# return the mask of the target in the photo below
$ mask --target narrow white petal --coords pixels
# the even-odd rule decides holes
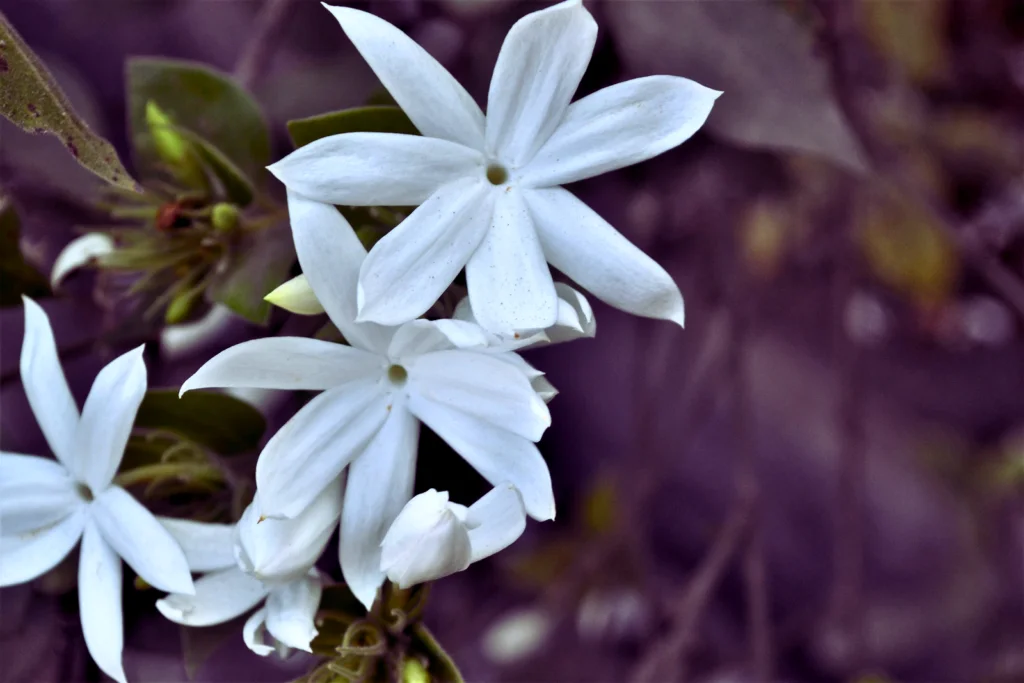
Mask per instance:
[[[267,656],[274,652],[275,647],[265,644],[264,639],[266,632],[265,624],[267,616],[267,608],[261,608],[255,612],[248,618],[243,627],[243,639],[248,648],[259,656]]]
[[[51,285],[53,289],[58,289],[65,277],[71,272],[92,262],[96,257],[112,253],[116,247],[112,237],[102,233],[91,233],[79,237],[68,243],[55,260],[51,274]]]
[[[647,160],[679,145],[693,135],[705,122],[716,99],[721,93],[684,78],[658,75],[632,80],[607,87],[570,105],[562,122],[522,173],[521,182],[528,186],[543,187],[570,183]]]
[[[632,244],[594,211],[566,190],[559,188],[529,190],[524,196],[534,218],[545,254],[549,262],[598,298],[615,307],[636,315],[673,321],[682,326],[684,322],[683,296],[669,274],[651,258]]]
[[[520,490],[528,515],[540,521],[555,519],[555,506],[550,474],[547,466],[535,445],[526,439],[483,421],[471,415],[435,402],[424,400],[417,394],[412,394],[409,407],[421,420],[444,440],[486,479],[494,485],[509,481]]]
[[[288,390],[324,390],[333,388],[345,382],[380,376],[386,366],[378,356],[357,348],[316,339],[301,337],[270,337],[246,341],[224,350],[208,361],[181,385],[181,393],[194,389],[209,388],[238,388],[247,387]]]
[[[91,520],[86,523],[83,536],[79,562],[78,586],[79,608],[84,638],[90,655],[102,671],[120,683],[125,683],[125,676],[122,665],[123,633],[122,598],[122,567],[120,558],[106,542],[97,526]]]
[[[61,366],[52,330],[47,316],[43,309],[31,299],[23,297],[25,312],[25,328],[20,360],[20,375],[27,399],[46,440],[58,460],[70,469],[77,449],[75,440],[79,419],[79,412],[71,393]]]
[[[452,141],[477,149],[483,148],[484,115],[480,108],[453,76],[419,45],[391,24],[369,13],[347,8],[324,5],[338,21],[359,52],[368,63],[383,85],[423,135]]]
[[[258,494],[237,524],[238,563],[247,572],[264,581],[289,581],[306,575],[311,567],[316,563],[337,527],[342,508],[343,481],[336,480],[325,487],[309,506],[293,519],[261,519],[262,513]]]
[[[469,534],[461,518],[464,514],[464,508],[448,502],[448,493],[430,490],[418,495],[408,502],[389,529],[382,543],[381,568],[392,582],[403,588],[444,577],[467,568],[471,557]]]
[[[468,508],[466,518],[472,555],[472,562],[476,562],[506,548],[521,536],[526,527],[526,514],[521,496],[515,486],[506,483],[498,485]]]
[[[469,260],[489,228],[492,219],[495,189],[481,177],[464,179],[447,184],[440,189],[374,246],[360,268],[358,294],[359,319],[389,325],[399,325],[417,317],[429,309],[451,283]]]
[[[392,522],[412,495],[419,433],[419,422],[402,404],[395,404],[383,428],[360,456],[351,465],[348,477],[340,535],[340,560],[344,579],[354,594],[369,610],[384,579],[380,566],[381,542]]]
[[[21,534],[52,525],[59,521],[84,504],[66,470],[58,462],[45,458],[0,451],[0,533],[8,536]]]
[[[539,330],[555,324],[557,311],[557,298],[552,277],[528,210],[518,189],[511,186],[507,191],[499,193],[495,203],[491,227],[466,266],[466,277],[469,296],[477,322],[488,331],[508,337],[521,330]]]
[[[104,539],[142,579],[152,586],[169,592],[190,593],[194,591],[188,563],[182,549],[171,535],[149,511],[121,487],[111,486],[96,497],[90,507],[90,513],[98,528],[102,531]]]
[[[558,318],[555,325],[546,330],[549,343],[559,343],[581,338],[593,338],[596,334],[596,321],[591,307],[588,300],[579,292],[565,283],[556,283],[555,288],[559,298],[558,305]]]
[[[392,330],[372,323],[355,323],[357,308],[356,290],[361,266],[366,256],[366,250],[344,217],[334,206],[313,201],[289,190],[288,195],[288,207],[297,257],[318,300],[349,343],[365,350],[381,353],[386,349]]]
[[[531,379],[531,385],[545,403],[549,403],[559,392],[547,378],[542,375]]]
[[[268,168],[290,190],[310,199],[330,204],[353,206],[415,206],[422,203],[443,185],[467,176],[482,177],[486,163],[480,151],[439,138],[387,133],[349,133],[324,137],[300,148]]]
[[[264,297],[265,301],[293,313],[303,315],[317,315],[326,312],[317,298],[305,274],[301,274],[280,285]]]
[[[194,595],[173,593],[155,603],[159,611],[170,621],[188,626],[203,627],[226,622],[246,612],[258,604],[266,597],[268,590],[259,580],[247,575],[236,567],[230,567],[206,575],[196,580]]]
[[[503,352],[516,350],[538,344],[542,344],[548,341],[546,333],[542,330],[529,330],[531,331],[515,332],[509,336],[498,335],[484,331],[488,338],[487,346],[493,351]],[[460,300],[453,312],[452,317],[453,321],[464,322],[476,325],[477,321],[468,296]]]
[[[94,494],[98,494],[110,483],[120,464],[136,415],[147,389],[147,370],[142,355],[145,347],[141,345],[115,359],[101,370],[95,379],[84,406],[78,429],[74,463],[76,476],[91,488]]]
[[[0,587],[27,582],[47,572],[64,559],[81,537],[87,514],[83,506],[51,526],[16,535],[0,534]]]
[[[184,554],[191,572],[208,572],[227,568],[235,565],[233,549],[235,526],[228,524],[209,523],[165,517],[156,517],[160,523],[178,544]]]
[[[532,388],[528,380],[519,369],[493,355],[469,351],[452,350],[430,353],[418,358],[408,366],[409,378],[409,394],[418,397],[419,402],[435,403],[461,412],[533,441],[538,441],[551,422],[549,410]]]
[[[476,324],[458,320],[444,319],[430,321],[417,319],[403,325],[397,329],[388,350],[388,357],[397,362],[435,351],[456,348],[487,348],[488,340],[483,330]]]
[[[554,6],[526,15],[513,26],[503,43],[492,77],[488,98],[486,130],[487,151],[514,168],[525,165],[558,126],[591,58],[597,35],[597,24],[580,0],[567,0]]]
[[[388,415],[388,407],[391,400],[376,381],[360,380],[346,384],[317,396],[286,423],[267,444],[257,461],[256,478],[262,514],[271,517],[293,518],[300,514],[326,486],[331,485],[342,471],[365,447],[380,429]]]
[[[314,622],[322,594],[321,582],[315,571],[297,580],[273,588],[270,592],[266,604],[266,627],[272,636],[282,643],[293,648],[311,652],[310,643],[319,634]]]

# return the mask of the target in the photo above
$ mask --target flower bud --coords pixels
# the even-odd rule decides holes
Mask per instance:
[[[305,275],[301,274],[282,284],[264,297],[265,301],[293,313],[303,315],[316,315],[325,312],[323,308],[309,284]]]
[[[170,325],[180,324],[188,318],[201,292],[200,290],[192,289],[187,289],[176,294],[169,303],[165,313],[165,322]]]
[[[173,119],[150,99],[146,104],[145,118],[157,155],[181,180],[194,187],[202,187],[205,183],[205,178],[201,167],[193,152],[191,143],[175,129]]]
[[[471,553],[468,531],[464,523],[465,508],[448,502],[448,493],[431,489],[414,497],[402,510],[388,531],[382,543],[381,570],[402,589],[464,570],[471,562]]]
[[[214,229],[218,232],[224,233],[229,232],[237,226],[239,217],[238,207],[233,204],[224,202],[219,202],[212,207],[211,220]]]
[[[332,481],[302,513],[292,519],[275,519],[261,517],[258,494],[236,525],[235,558],[242,570],[265,582],[288,582],[304,576],[318,560],[337,525],[341,513],[342,501],[341,485]]]

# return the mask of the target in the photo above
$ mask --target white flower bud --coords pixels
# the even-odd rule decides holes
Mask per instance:
[[[303,273],[282,284],[264,297],[265,301],[293,313],[303,315],[315,315],[324,313],[324,308],[317,298]]]

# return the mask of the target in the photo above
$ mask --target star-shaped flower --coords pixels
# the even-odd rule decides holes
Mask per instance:
[[[141,346],[115,359],[98,373],[80,416],[60,365],[53,334],[46,313],[33,301],[25,297],[25,332],[20,363],[21,378],[30,406],[56,459],[0,452],[0,587],[26,582],[54,568],[81,539],[78,585],[80,614],[86,645],[94,661],[107,675],[123,683],[125,676],[122,665],[123,633],[121,597],[122,559],[148,584],[167,591],[191,593],[194,589],[186,559],[179,545],[148,510],[112,481],[120,463],[139,406],[146,392],[147,376]]]
[[[340,486],[328,486],[297,518],[284,520],[261,518],[258,495],[236,525],[214,524],[161,517],[161,522],[179,542],[193,571],[206,573],[195,582],[195,593],[190,595],[173,593],[157,602],[158,610],[170,620],[183,625],[200,627],[223,623],[265,603],[248,618],[243,628],[243,638],[250,649],[264,657],[275,650],[283,655],[290,647],[310,652],[310,643],[317,633],[314,620],[322,592],[322,578],[314,566],[337,525],[342,503]],[[264,643],[264,630],[276,640],[274,646]]]
[[[264,516],[294,518],[348,467],[348,476],[342,517],[340,552],[343,575],[355,595],[369,608],[385,575],[380,569],[380,544],[387,529],[412,494],[420,422],[425,423],[493,484],[508,481],[521,491],[528,514],[539,520],[553,519],[555,510],[550,474],[534,443],[551,423],[547,406],[531,385],[526,363],[514,353],[488,351],[484,332],[471,322],[416,320],[397,327],[355,322],[355,284],[366,252],[342,215],[333,207],[289,192],[288,203],[298,260],[317,298],[351,347],[310,338],[283,337],[252,340],[230,348],[210,360],[182,385],[182,391],[204,387],[247,387],[323,391],[299,411],[271,439],[260,456],[255,474]]]
[[[269,168],[288,188],[316,200],[339,205],[419,205],[411,215],[375,245],[359,272],[358,319],[385,324],[399,324],[425,313],[465,266],[470,299],[480,325],[495,333],[551,327],[557,316],[557,300],[548,262],[610,305],[638,315],[683,322],[683,301],[677,286],[661,267],[561,185],[641,162],[681,144],[703,125],[719,92],[677,76],[650,76],[613,85],[569,104],[593,53],[597,24],[579,0],[569,0],[525,16],[512,27],[501,49],[490,84],[486,117],[465,89],[422,48],[391,24],[364,11],[326,5],[387,89],[423,136],[357,132],[324,138],[301,148]]]

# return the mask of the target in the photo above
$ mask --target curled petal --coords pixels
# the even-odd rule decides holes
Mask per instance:
[[[593,338],[596,334],[596,321],[591,306],[585,297],[579,292],[565,283],[556,283],[555,288],[558,295],[558,315],[555,324],[546,330],[547,337],[550,343],[558,343],[581,338]]]
[[[495,487],[467,509],[465,524],[467,525],[473,563],[485,558],[509,546],[522,535],[526,525],[526,515],[521,496],[515,486],[505,483]]]
[[[267,610],[265,607],[256,611],[248,618],[243,627],[243,639],[248,648],[259,656],[267,656],[275,651],[275,647],[266,644],[264,637],[266,633],[266,628]]]
[[[485,348],[489,343],[484,331],[476,324],[460,320],[444,319],[430,321],[417,319],[403,325],[397,329],[388,349],[388,357],[399,363],[404,358],[411,358],[435,351],[457,348]]]
[[[266,602],[266,628],[276,639],[288,647],[311,652],[310,642],[319,634],[314,622],[322,594],[322,586],[318,575],[314,569],[308,575],[272,589]]]
[[[91,233],[79,237],[71,241],[60,253],[55,261],[51,274],[51,285],[53,289],[57,289],[68,274],[77,269],[93,262],[96,258],[113,252],[115,248],[114,240],[108,235],[101,233]]]
[[[431,489],[418,495],[408,502],[394,521],[381,544],[380,569],[401,588],[407,588],[418,583],[434,580],[465,569],[471,562],[470,538],[466,527],[460,519],[458,514],[448,502],[448,494]]]
[[[236,567],[229,567],[206,575],[196,580],[194,595],[173,593],[156,602],[157,609],[170,621],[189,626],[202,627],[222,623],[238,617],[258,604],[267,596],[268,590],[259,580],[247,575]]]

